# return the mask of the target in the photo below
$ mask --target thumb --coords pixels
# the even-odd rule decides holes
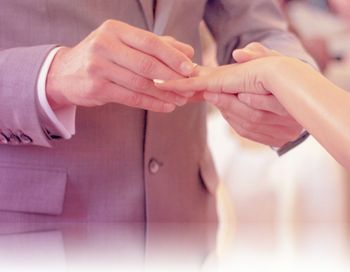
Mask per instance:
[[[267,48],[261,44],[256,42],[252,43],[251,43],[242,49],[238,49],[234,51],[233,51],[232,55],[234,59],[237,63],[242,63],[256,59],[265,57],[278,56],[282,55],[277,52],[278,51],[271,50]]]

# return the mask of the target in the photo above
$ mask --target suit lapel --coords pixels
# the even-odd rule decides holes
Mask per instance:
[[[138,0],[140,3],[144,13],[148,28],[148,29],[152,31],[153,29],[154,23],[153,6],[153,0]]]
[[[157,0],[156,15],[155,21],[154,23],[154,27],[153,31],[158,35],[163,35],[166,31],[171,16],[175,14],[176,14],[176,0]]]

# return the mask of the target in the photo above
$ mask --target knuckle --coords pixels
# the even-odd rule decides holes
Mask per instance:
[[[264,116],[264,114],[260,111],[255,111],[250,115],[249,120],[252,123],[259,123],[263,120]]]
[[[94,54],[98,54],[102,52],[106,49],[107,45],[106,44],[103,40],[101,36],[102,35],[97,35],[91,40],[89,48],[90,53]]]
[[[91,81],[87,83],[87,85],[85,93],[86,98],[91,99],[98,97],[101,85],[101,83],[97,80],[91,80]]]
[[[149,87],[149,82],[145,79],[136,75],[132,75],[134,76],[131,76],[130,81],[133,84],[134,88],[140,91],[144,91],[148,89]]]
[[[136,107],[140,107],[142,102],[142,100],[141,96],[136,93],[133,93],[129,96],[128,101],[129,105]]]
[[[141,42],[145,49],[146,48],[152,50],[157,50],[159,47],[160,42],[158,37],[154,35],[150,34],[146,34],[148,35],[143,35],[145,36],[141,38]]]
[[[93,80],[92,87],[93,93],[98,94],[102,93],[106,88],[106,83],[102,80],[95,80],[94,82]]]
[[[163,99],[166,101],[176,101],[177,98],[176,97],[178,96],[173,93],[168,91],[169,92],[164,92],[163,95]],[[179,99],[181,99],[180,97]]]
[[[139,62],[138,66],[139,72],[144,73],[155,69],[156,64],[155,61],[151,60],[150,58],[144,57],[140,59]]]
[[[97,58],[95,57],[91,57],[86,61],[85,66],[86,73],[90,76],[94,76],[95,75],[100,71],[101,67]]]

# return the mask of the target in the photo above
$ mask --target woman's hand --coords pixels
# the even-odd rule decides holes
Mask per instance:
[[[298,138],[303,129],[289,114],[269,90],[270,78],[276,76],[280,76],[276,72],[275,65],[280,59],[284,57],[275,51],[268,49],[257,43],[252,43],[245,48],[233,52],[233,57],[239,63],[215,68],[207,68],[198,66],[193,78],[168,81],[161,83],[155,83],[158,87],[164,90],[170,90],[178,92],[193,92],[204,91],[204,98],[209,102],[219,108],[225,118],[230,124],[241,136],[270,146],[279,147]]]

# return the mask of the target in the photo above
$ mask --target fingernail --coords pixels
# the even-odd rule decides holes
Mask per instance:
[[[204,96],[205,100],[206,100],[211,103],[216,104],[218,102],[218,98],[219,98],[218,94],[214,93],[206,93],[208,92],[204,93]]]
[[[165,81],[160,79],[153,79],[154,84],[157,84],[155,85],[160,84],[161,84],[165,83]]]
[[[195,67],[195,65],[193,63],[189,62],[184,62],[182,63],[180,68],[183,74],[186,75],[190,75],[193,71]]]

